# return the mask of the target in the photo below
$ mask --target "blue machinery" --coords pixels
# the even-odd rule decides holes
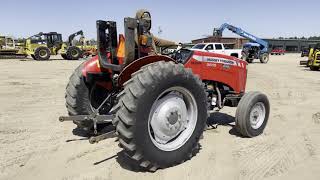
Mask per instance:
[[[265,41],[247,32],[246,32],[240,28],[233,26],[227,23],[225,23],[221,25],[220,28],[215,28],[213,34],[215,36],[221,37],[224,30],[227,29],[236,34],[247,39],[249,39],[251,42],[255,42],[253,43],[246,43],[245,46],[247,45],[252,46],[257,46],[257,44],[259,44],[260,46],[260,50],[259,54],[269,53],[268,52],[268,42]],[[258,43],[256,44],[254,43]]]

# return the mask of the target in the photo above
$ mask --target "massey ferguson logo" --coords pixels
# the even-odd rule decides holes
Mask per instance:
[[[231,60],[230,60],[219,58],[204,57],[204,61],[212,62],[217,63],[221,63],[231,65],[235,65],[236,64],[235,61]]]
[[[194,55],[193,58],[198,61],[208,62],[213,63],[221,64],[231,66],[238,66],[244,68],[244,64],[242,62],[238,62],[236,61],[223,58],[214,57],[204,56]]]

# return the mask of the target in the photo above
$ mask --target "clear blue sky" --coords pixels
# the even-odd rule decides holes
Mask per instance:
[[[137,9],[146,8],[150,10],[153,18],[153,33],[157,35],[159,25],[163,31],[160,37],[170,39],[181,42],[188,42],[192,39],[200,38],[204,35],[211,35],[213,27],[217,27],[226,22],[230,23],[260,37],[267,37],[269,38],[282,36],[286,37],[293,36],[309,36],[320,35],[320,24],[319,19],[320,5],[320,1],[316,0],[268,0],[264,1],[258,0],[195,0],[191,1],[157,0],[49,0],[1,0],[0,18],[1,16],[0,34],[11,35],[18,37],[28,37],[41,31],[44,32],[56,31],[62,33],[65,40],[69,34],[82,29],[88,38],[96,38],[95,21],[99,19],[104,20],[113,20],[118,22],[118,32],[123,32],[123,18],[127,16],[134,16]],[[225,33],[224,36],[234,36],[230,33]]]

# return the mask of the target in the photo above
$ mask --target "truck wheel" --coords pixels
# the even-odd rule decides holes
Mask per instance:
[[[68,59],[66,54],[61,54],[61,57],[66,60]]]
[[[239,103],[236,111],[236,115],[235,119],[236,123],[235,127],[240,134],[246,137],[254,137],[260,135],[264,130],[266,126],[269,117],[270,107],[269,101],[266,95],[263,94],[259,92],[247,92],[241,99]]]
[[[84,78],[82,74],[83,64],[85,63],[81,63],[75,70],[73,74],[72,74],[66,87],[65,100],[66,98],[66,106],[69,116],[80,115],[87,115],[93,113],[94,111],[102,102],[109,94],[108,90],[96,84],[89,86],[85,83]],[[86,130],[90,130],[92,127],[92,121],[87,121],[81,122],[73,121],[79,127]],[[108,114],[113,104],[111,102],[107,102],[98,113],[102,114]]]
[[[313,71],[318,71],[319,69],[319,67],[315,66],[310,66],[310,70]]]
[[[82,52],[81,49],[75,46],[70,46],[67,50],[66,55],[67,59],[72,60],[77,60],[82,56]]]
[[[268,53],[265,53],[261,55],[260,58],[260,62],[263,63],[267,63],[269,61],[269,57]]]
[[[202,82],[198,77],[193,75],[191,69],[185,69],[182,64],[175,64],[172,62],[167,62],[161,61],[144,66],[140,70],[133,74],[131,79],[124,84],[124,90],[118,95],[119,99],[118,103],[114,108],[116,112],[116,116],[113,121],[119,138],[119,142],[125,153],[139,165],[151,171],[155,171],[158,168],[166,168],[180,163],[191,158],[198,148],[198,142],[204,130],[207,118],[207,97]]]
[[[34,53],[35,60],[48,60],[50,57],[50,49],[46,47],[42,46],[37,48],[36,49]]]

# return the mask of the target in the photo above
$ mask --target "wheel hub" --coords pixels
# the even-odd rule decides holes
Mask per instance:
[[[184,145],[192,135],[197,123],[198,111],[196,101],[195,99],[189,90],[183,87],[174,86],[168,89],[161,93],[155,101],[152,106],[149,114],[148,123],[148,129],[151,140],[156,147],[164,151],[172,151],[177,149]]]
[[[175,112],[171,112],[167,117],[167,121],[171,124],[169,125],[173,125],[177,123],[176,122],[180,119],[181,119],[181,114],[177,112],[179,111],[173,111]]]
[[[41,50],[39,53],[41,57],[47,56],[46,55],[46,51],[45,50]]]
[[[260,128],[263,123],[265,119],[266,114],[266,110],[264,104],[261,102],[259,102],[255,104],[252,108],[250,114],[250,123],[252,128],[255,129],[256,129]]]
[[[187,116],[187,108],[185,102],[184,102],[182,97],[174,94],[171,94],[167,95],[162,99],[157,102],[156,107],[152,116],[150,124],[154,132],[155,140],[159,143],[164,144],[166,143],[175,137],[182,131],[185,129],[186,120]]]
[[[73,57],[77,56],[78,54],[76,50],[72,50],[71,53]]]

